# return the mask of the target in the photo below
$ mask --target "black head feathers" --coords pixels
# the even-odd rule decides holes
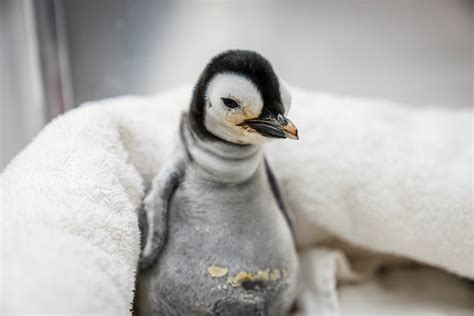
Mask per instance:
[[[284,113],[280,92],[279,80],[270,63],[262,56],[256,52],[245,50],[228,50],[212,58],[201,74],[194,88],[190,109],[189,119],[191,125],[195,131],[208,138],[217,138],[207,131],[204,122],[204,117],[206,102],[206,92],[208,85],[215,75],[222,73],[234,73],[245,77],[251,81],[258,89],[262,97],[264,104],[261,116],[267,115],[271,113],[275,115]]]

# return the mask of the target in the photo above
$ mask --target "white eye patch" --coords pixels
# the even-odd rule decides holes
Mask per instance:
[[[260,116],[263,106],[263,101],[260,93],[253,83],[245,77],[234,73],[223,73],[215,76],[209,84],[206,93],[206,97],[208,104],[207,111],[209,115],[216,117],[223,117],[239,113],[247,118]],[[221,98],[228,98],[236,101],[240,107],[232,108],[227,107]]]

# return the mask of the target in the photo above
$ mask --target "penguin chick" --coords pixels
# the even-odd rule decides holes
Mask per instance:
[[[218,315],[283,315],[288,313],[295,296],[298,265],[289,214],[273,174],[263,154],[261,145],[270,139],[279,138],[298,139],[297,128],[286,116],[292,99],[283,81],[278,78],[269,62],[253,51],[231,50],[214,57],[204,69],[194,89],[189,112],[181,117],[180,140],[172,157],[153,181],[152,188],[145,200],[144,217],[146,224],[143,249],[140,258],[136,305],[139,313],[145,315],[185,315],[189,314]]]

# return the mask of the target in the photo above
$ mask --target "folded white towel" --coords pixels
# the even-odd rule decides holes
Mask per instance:
[[[368,100],[326,95],[293,90],[294,97],[291,118],[299,126],[300,142],[277,142],[268,147],[268,155],[277,168],[279,176],[285,184],[290,200],[299,220],[300,244],[309,244],[319,237],[314,227],[320,227],[345,240],[368,249],[404,256],[445,269],[465,277],[474,278],[474,211],[472,202],[473,186],[473,140],[472,109],[454,110],[439,108],[419,108],[377,100]]]
[[[0,178],[2,239],[1,280],[2,314],[25,312],[59,312],[128,314],[131,307],[139,246],[139,234],[136,215],[146,188],[166,157],[174,142],[181,110],[186,108],[191,93],[188,87],[154,97],[125,97],[89,103],[51,122],[28,147],[12,161]],[[306,92],[294,89],[291,118],[299,128],[301,141],[276,141],[267,146],[267,155],[284,185],[290,202],[296,214],[299,247],[309,247],[327,236],[324,232],[368,249],[400,255],[443,268],[469,278],[474,278],[472,183],[472,110],[449,111],[441,109],[417,109],[385,102],[353,99]]]

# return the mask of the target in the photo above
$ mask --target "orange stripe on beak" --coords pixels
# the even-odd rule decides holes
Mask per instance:
[[[297,140],[299,139],[298,135],[298,131],[296,127],[293,122],[292,122],[288,119],[287,118],[288,123],[284,126],[283,127],[283,131],[284,131],[286,136],[291,139]]]

